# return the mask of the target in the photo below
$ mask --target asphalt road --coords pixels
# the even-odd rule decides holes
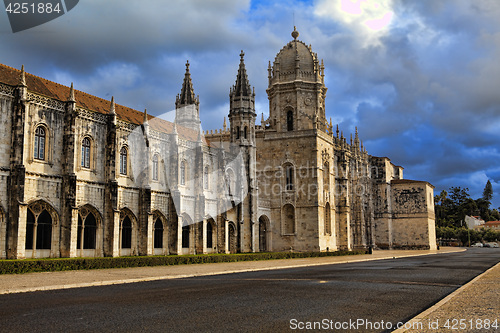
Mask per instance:
[[[344,332],[357,332],[364,331],[377,332],[388,331],[389,325],[409,319],[500,261],[500,249],[478,248],[459,253],[300,268],[159,281],[109,286],[4,295],[0,295],[0,332],[228,332],[287,332],[320,322],[322,327]]]

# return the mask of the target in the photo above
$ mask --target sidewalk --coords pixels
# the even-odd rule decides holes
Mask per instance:
[[[238,262],[166,266],[127,268],[69,271],[4,275],[0,275],[0,295],[4,294],[37,291],[108,285],[190,277],[236,273],[254,271],[279,269],[354,262],[387,259],[463,251],[465,249],[455,248],[442,248],[438,251],[434,250],[418,250],[414,251],[404,250],[382,250],[376,251],[371,255],[340,256],[309,258]]]
[[[404,332],[407,333],[419,332],[417,333],[454,332],[458,331],[465,332],[500,332],[500,262],[468,283],[449,295],[433,306],[415,317],[405,324],[405,327],[399,329],[393,332],[400,333]],[[496,328],[491,325],[496,321]]]

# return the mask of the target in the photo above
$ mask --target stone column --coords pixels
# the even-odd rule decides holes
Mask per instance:
[[[70,258],[74,257],[78,257],[80,254],[79,249],[77,249],[78,227],[78,220],[79,210],[73,207],[70,211],[70,227],[69,234],[70,232],[69,242],[68,247],[69,245],[68,253]],[[81,243],[82,248],[83,246],[83,230],[82,228]]]
[[[15,251],[12,257],[16,259],[24,259],[25,257],[26,228],[27,220],[27,214],[28,206],[24,204],[19,204],[18,209],[18,218],[16,222],[14,222],[17,226],[17,233],[15,241]],[[33,243],[33,251],[35,251],[36,243]],[[36,234],[33,236],[36,237]]]

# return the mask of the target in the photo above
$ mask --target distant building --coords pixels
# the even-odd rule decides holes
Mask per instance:
[[[483,228],[485,229],[489,229],[497,231],[500,231],[500,221],[490,221],[485,223],[474,227],[474,229],[478,230]]]
[[[484,219],[483,221],[479,216],[465,216],[465,222],[468,228],[470,229],[474,229],[475,227],[485,223]]]
[[[0,258],[107,256],[275,251],[324,251],[361,249],[373,246],[381,248],[436,248],[433,186],[427,182],[403,179],[403,168],[392,163],[389,158],[369,156],[357,132],[349,137],[332,126],[325,116],[326,87],[324,81],[324,66],[310,46],[297,39],[299,32],[293,30],[293,39],[282,48],[268,67],[269,118],[256,125],[255,94],[247,77],[242,51],[235,85],[230,89],[229,127],[201,134],[198,100],[194,93],[188,64],[180,93],[177,97],[175,123],[169,122],[88,94],[0,64]],[[230,166],[237,151],[244,162],[236,167]],[[245,196],[235,200],[245,187]]]

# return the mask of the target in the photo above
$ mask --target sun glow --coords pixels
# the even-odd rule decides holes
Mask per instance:
[[[370,39],[376,38],[387,31],[393,19],[394,15],[392,8],[393,0],[339,0],[335,1],[327,0],[319,0],[316,5],[315,12],[317,16],[329,17],[342,24],[347,26],[361,36]]]

